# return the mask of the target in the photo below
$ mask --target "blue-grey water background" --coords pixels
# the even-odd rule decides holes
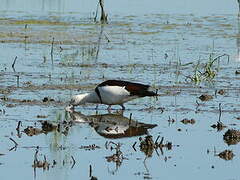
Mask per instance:
[[[75,0],[21,0],[0,0],[0,90],[0,125],[1,129],[0,134],[0,161],[0,179],[57,179],[61,180],[80,179],[90,179],[89,174],[90,164],[92,168],[92,175],[100,179],[217,179],[222,180],[239,179],[239,144],[228,146],[223,139],[224,133],[229,129],[239,129],[239,76],[235,73],[239,66],[239,60],[240,36],[237,1],[216,0],[210,1],[185,0],[181,1],[171,0],[159,0],[105,1],[105,9],[108,15],[108,24],[101,26],[99,22],[94,22],[95,13],[97,8],[97,1]],[[22,131],[29,126],[41,128],[40,120],[46,120],[57,124],[65,120],[70,121],[71,117],[64,109],[73,94],[90,91],[99,83],[107,79],[121,79],[145,83],[157,88],[161,96],[157,98],[147,98],[137,99],[126,104],[126,109],[123,116],[141,123],[158,125],[148,131],[154,140],[159,136],[164,138],[164,142],[172,142],[172,149],[163,148],[163,153],[158,148],[158,153],[154,150],[150,158],[139,150],[139,137],[143,138],[147,135],[110,139],[105,137],[87,122],[72,123],[67,135],[57,131],[32,136],[28,136]],[[203,80],[197,83],[190,81],[189,77],[194,76],[196,64],[200,63],[200,70],[209,59],[211,55],[217,57],[226,53],[230,58],[223,56],[218,63],[214,63],[214,69],[218,74],[211,80]],[[121,151],[124,157],[120,165],[114,162],[107,162],[106,157],[114,154],[116,150],[105,147],[110,141],[121,144]],[[39,160],[43,160],[45,155],[50,165],[49,171],[38,167],[35,172],[32,166],[37,146]],[[96,115],[95,106],[87,105],[75,109],[84,116]],[[228,149],[233,151],[235,155],[232,160],[225,160],[216,155]],[[220,131],[210,127],[219,121],[219,106],[221,106],[221,114],[220,121],[228,127]],[[213,100],[202,102],[198,97],[203,94],[213,95]],[[108,113],[105,105],[100,105],[97,115]],[[93,150],[87,150],[81,147],[94,144],[100,147]],[[195,124],[185,124],[180,121],[186,118],[195,120]],[[16,127],[19,121],[23,122],[20,130],[21,136],[17,135]],[[41,101],[46,97],[51,98],[56,102],[45,103]],[[13,139],[18,143],[17,148],[12,150],[14,144],[9,138]],[[54,37],[53,57],[51,57],[52,38]],[[226,92],[222,95],[215,93],[222,89]],[[12,64],[17,55],[16,62],[13,69]],[[113,112],[120,107],[115,106]],[[52,165],[55,160],[57,165]],[[74,165],[72,157],[76,161]],[[137,142],[134,149],[133,144]]]

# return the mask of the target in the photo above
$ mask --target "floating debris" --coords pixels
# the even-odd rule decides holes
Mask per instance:
[[[232,129],[228,129],[227,131],[223,136],[224,141],[229,145],[234,145],[240,142],[240,131]]]
[[[220,91],[217,91],[218,94],[223,95],[227,92],[226,91],[222,89],[218,90]]]
[[[33,100],[28,99],[24,99],[19,101],[22,103],[29,103],[35,101]]]
[[[45,115],[37,115],[37,118],[47,118],[47,116]]]
[[[40,121],[42,125],[42,127],[41,128],[43,129],[37,128],[32,126],[28,126],[28,127],[24,129],[24,133],[25,133],[29,136],[31,136],[38,135],[43,133],[46,134],[53,131],[57,129],[57,125],[55,125],[51,123],[50,123],[47,121]]]
[[[168,122],[170,123],[168,124],[172,123],[172,124],[177,121],[169,116]]]
[[[202,101],[208,101],[214,98],[213,97],[212,95],[204,94],[202,95],[198,98]]]
[[[32,167],[33,167],[35,172],[36,168],[42,168],[44,170],[49,170],[50,163],[47,162],[46,157],[47,156],[44,156],[44,160],[42,161],[38,160],[38,149],[37,147],[35,154],[34,155],[34,159]]]
[[[97,180],[97,177],[93,176],[92,176],[90,180]]]
[[[39,135],[40,134],[44,132],[42,130],[38,128],[34,128],[33,126],[28,126],[28,127],[24,129],[24,133],[28,135],[29,136]]]
[[[240,74],[240,70],[236,70],[235,73],[237,75],[239,75]]]
[[[151,157],[153,153],[154,148],[155,150],[155,145],[153,140],[152,137],[153,136],[148,135],[150,136],[146,136],[143,141],[142,138],[139,138],[140,142],[140,150],[145,153],[145,154],[147,157]]]
[[[79,149],[91,150],[100,149],[100,146],[98,146],[94,144],[86,146],[80,146]]]
[[[6,104],[6,108],[7,107],[11,108],[17,106],[14,104]]]
[[[237,120],[240,120],[240,117],[236,117]]]
[[[144,140],[140,137],[139,139],[140,141],[140,150],[145,153],[145,154],[147,157],[151,157],[153,153],[153,150],[156,150],[156,152],[159,156],[157,149],[158,149],[158,147],[163,155],[163,149],[164,147],[168,149],[166,150],[171,150],[172,148],[172,143],[170,142],[166,142],[164,145],[163,142],[164,138],[163,136],[160,142],[158,142],[158,140],[160,137],[159,135],[156,140],[155,139],[155,143],[153,140],[151,135],[149,135],[145,137]]]
[[[184,119],[180,121],[184,124],[195,124],[196,121],[192,118],[193,119],[189,119],[185,118]]]
[[[52,102],[56,100],[53,99],[48,97],[44,97],[42,101],[45,102]]]
[[[235,155],[234,154],[231,150],[226,150],[218,154],[219,157],[225,160],[232,160]]]
[[[151,112],[156,111],[156,110],[161,112],[162,114],[165,110],[165,108],[163,107],[157,107],[152,106],[138,110],[141,111],[146,111],[150,113]]]
[[[7,94],[11,93],[12,90],[7,88],[5,89],[0,89],[0,94]]]
[[[111,141],[109,143],[107,142],[106,141],[105,145],[108,150],[109,146],[110,145],[114,145],[109,147],[111,148],[109,149],[114,150],[115,150],[115,153],[113,155],[109,156],[107,156],[105,157],[108,162],[112,162],[116,163],[116,169],[117,171],[118,167],[120,167],[124,159],[128,159],[124,157],[122,151],[120,150],[121,144],[119,143],[115,143]]]
[[[45,134],[46,133],[53,131],[57,129],[57,126],[52,124],[52,123],[47,122],[49,121],[41,121],[42,126],[42,130]]]
[[[16,151],[18,144],[14,139],[10,138],[9,139],[14,143],[14,147],[13,147],[10,149],[8,150],[11,151],[14,149]]]
[[[222,122],[218,121],[217,124],[213,124],[211,127],[215,129],[216,127],[217,131],[220,131],[227,127],[228,126],[225,126]]]
[[[34,168],[43,168],[43,170],[49,170],[50,163],[48,163],[48,162],[44,160],[45,161],[38,161],[37,159],[36,163],[34,160],[34,164],[31,166]]]
[[[51,104],[58,105],[65,105],[65,102],[57,101],[56,101],[53,99],[47,98],[47,97],[43,99],[38,100],[34,99],[20,99],[10,98],[3,96],[4,97],[0,97],[0,101],[1,100],[5,102],[8,102],[9,105],[6,104],[6,106],[12,107],[10,106],[14,107],[20,104],[21,105],[47,105],[49,104],[45,102],[51,102]]]

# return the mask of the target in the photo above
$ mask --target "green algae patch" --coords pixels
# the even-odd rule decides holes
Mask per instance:
[[[28,24],[45,25],[59,25],[64,26],[69,25],[69,23],[57,21],[40,20],[31,19],[27,20],[13,20],[9,21],[9,24],[13,24],[17,25]]]
[[[147,31],[141,31],[137,32],[131,32],[128,34],[133,34],[146,35],[150,35],[159,33],[159,31],[145,32]]]
[[[165,24],[167,25],[163,25],[162,29],[167,30],[175,29],[178,25],[176,24]]]

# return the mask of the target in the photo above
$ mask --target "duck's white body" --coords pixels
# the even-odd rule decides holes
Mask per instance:
[[[105,104],[109,105],[109,109],[111,105],[121,105],[123,109],[125,109],[124,108],[123,104],[128,101],[132,100],[139,97],[152,96],[156,96],[157,94],[152,91],[148,90],[150,86],[142,84],[129,82],[127,81],[112,80],[108,80],[98,85],[95,89],[95,90],[90,93],[86,93],[78,95],[73,96],[71,100],[70,105],[75,106],[82,104],[89,103],[101,104]]]
[[[117,86],[101,86],[103,87],[98,87],[100,95],[101,95],[102,103],[105,104],[111,105],[122,104],[133,99],[137,98],[137,96],[131,96],[129,91],[126,90],[125,87]]]

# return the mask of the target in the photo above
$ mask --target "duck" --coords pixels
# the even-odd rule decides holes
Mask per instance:
[[[95,86],[95,89],[90,92],[72,96],[69,106],[70,108],[74,109],[74,107],[83,104],[87,103],[100,104],[104,104],[108,105],[108,109],[110,112],[112,104],[113,105],[120,105],[122,108],[122,110],[125,110],[124,102],[125,103],[134,99],[149,96],[158,96],[157,92],[151,91],[150,88],[151,86],[149,85],[138,83],[128,81],[118,80],[107,80]]]

